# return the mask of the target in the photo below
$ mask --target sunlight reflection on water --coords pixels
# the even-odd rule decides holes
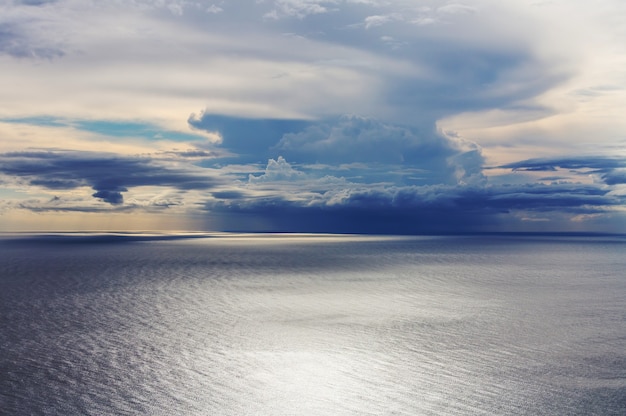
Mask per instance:
[[[263,238],[217,238],[185,240],[133,240],[132,244],[106,240],[69,245],[35,239],[25,245],[4,242],[1,260],[2,368],[6,370],[0,384],[0,405],[11,414],[78,414],[363,415],[590,414],[619,415],[626,406],[626,281],[624,277],[626,240],[487,238],[409,238],[270,236]]]

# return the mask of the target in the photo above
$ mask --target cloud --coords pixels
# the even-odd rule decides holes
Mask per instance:
[[[123,197],[121,192],[126,192],[127,189],[120,186],[119,191],[105,190],[101,190],[91,195],[96,198],[98,198],[105,202],[109,203],[113,205],[122,204],[123,202]]]
[[[112,205],[118,205],[124,203],[122,193],[133,187],[149,186],[170,187],[180,190],[209,190],[223,181],[199,168],[172,166],[148,158],[132,157],[122,157],[114,155],[92,152],[32,151],[34,152],[23,152],[5,153],[0,155],[0,173],[13,178],[27,181],[29,185],[55,190],[66,190],[84,187],[90,187],[96,191],[92,196]]]
[[[221,147],[238,155],[240,159],[254,161],[267,160],[268,150],[286,133],[299,130],[309,125],[311,122],[307,120],[291,119],[278,119],[233,117],[203,112],[199,114],[192,113],[187,120],[188,124],[194,129],[219,134],[222,140]]]
[[[580,157],[560,158],[542,158],[530,159],[503,165],[498,167],[523,171],[527,170],[536,171],[553,171],[558,168],[579,170],[580,169],[593,169],[594,171],[603,172],[611,171],[618,168],[626,168],[626,158],[615,157],[581,156]]]
[[[334,120],[329,120],[313,123],[300,132],[286,133],[273,149],[289,158],[303,163],[314,162],[326,164],[373,163],[385,165],[393,165],[404,168],[420,168],[423,175],[422,184],[446,183],[456,183],[461,178],[466,179],[473,175],[480,175],[483,161],[479,147],[472,143],[458,141],[435,130],[434,126],[421,129],[384,123],[372,118],[347,115]]]
[[[238,176],[231,176],[229,164],[222,170],[196,168],[189,165],[175,165],[161,161],[135,157],[122,157],[97,153],[47,151],[0,154],[0,172],[13,184],[25,180],[30,187],[40,187],[54,191],[79,190],[84,187],[92,187],[93,197],[111,205],[112,212],[139,210],[153,210],[182,205],[183,199],[153,195],[150,202],[124,201],[123,194],[137,187],[158,187],[185,192],[189,190],[204,191],[204,198],[196,198],[194,204],[202,202],[210,218],[219,218],[220,229],[234,231],[283,231],[381,233],[439,233],[496,230],[505,222],[509,230],[518,223],[553,225],[556,217],[569,220],[573,228],[618,213],[626,202],[626,198],[607,186],[566,182],[547,184],[490,185],[485,181],[463,184],[404,185],[391,183],[353,180],[331,175],[322,166],[302,171],[309,165],[295,166],[282,157],[269,160],[265,169],[259,174],[249,174],[246,181],[234,179],[255,166],[240,166]],[[73,200],[66,197],[55,197],[47,201],[31,200],[4,208],[29,210],[35,212],[74,212],[95,213],[107,211],[102,205],[89,204],[80,194],[74,193]],[[540,162],[577,167],[607,168],[609,173],[624,161],[596,159],[583,164],[582,158],[570,158],[562,161]],[[512,164],[510,168],[539,165],[539,161],[524,161]],[[358,164],[344,166],[345,172],[364,167]]]
[[[626,184],[626,169],[617,170],[617,169],[609,172],[603,175],[602,174],[602,178],[607,185],[611,185]]]
[[[466,232],[497,229],[505,221],[511,228],[517,220],[515,213],[525,213],[519,218],[537,218],[535,214],[567,216],[572,220],[607,212],[624,204],[624,198],[612,195],[607,191],[591,186],[565,185],[539,185],[484,187],[436,186],[426,187],[390,187],[349,184],[347,188],[330,188],[325,192],[303,198],[294,198],[294,195],[271,196],[212,202],[206,207],[213,212],[231,215],[228,223],[233,231],[238,230],[237,221],[242,218],[242,227],[251,226],[244,218],[251,217],[263,219],[257,223],[268,228],[256,230],[324,232],[371,233],[396,233],[400,234]]]
[[[566,228],[573,215],[586,224],[598,216],[606,218],[623,209],[624,162],[623,73],[626,40],[619,27],[626,5],[609,0],[600,8],[579,0],[545,5],[541,10],[524,2],[434,0],[426,2],[362,0],[164,1],[142,0],[106,2],[65,0],[0,1],[0,56],[2,92],[0,130],[0,197],[11,199],[11,209],[86,212],[121,212],[165,208],[191,218],[202,205],[227,222],[254,217],[295,231],[299,220],[309,229],[366,230],[385,231],[475,229],[528,222]]]
[[[175,150],[163,152],[167,154],[183,158],[215,158],[220,154],[216,152],[197,149],[188,149],[190,150],[180,151]]]
[[[286,181],[290,181],[297,180],[305,176],[304,174],[292,168],[290,164],[280,155],[276,160],[272,159],[269,160],[264,173],[259,176],[249,175],[249,182],[251,183]]]
[[[476,7],[470,6],[465,4],[457,3],[452,3],[437,8],[437,12],[444,14],[472,14],[477,12]]]
[[[617,157],[599,156],[586,157],[557,158],[545,158],[531,159],[503,165],[499,166],[501,168],[508,168],[514,171],[519,171],[534,172],[566,170],[581,175],[594,175],[599,176],[604,183],[608,185],[616,185],[626,183],[626,157]]]
[[[180,116],[204,105],[209,113],[243,117],[312,119],[348,113],[362,114],[401,124],[434,124],[442,116],[515,103],[539,95],[562,81],[563,73],[553,74],[549,62],[534,54],[531,35],[517,32],[518,23],[502,34],[500,22],[492,16],[501,12],[501,20],[511,22],[516,10],[481,1],[482,11],[471,19],[455,14],[454,30],[417,27],[398,22],[429,13],[436,17],[437,6],[447,11],[468,7],[436,0],[429,12],[402,2],[358,3],[337,1],[295,0],[217,4],[224,9],[218,16],[205,10],[208,6],[189,1],[77,2],[60,1],[44,7],[7,7],[6,20],[13,38],[19,35],[20,53],[53,56],[57,51],[65,54],[51,66],[35,67],[7,61],[6,85],[33,85],[32,89],[9,88],[5,93],[12,105],[0,109],[15,115],[30,111],[32,101],[57,113],[79,113],[86,118],[156,120],[176,131],[187,127]],[[384,24],[385,31],[345,30],[348,25],[368,20],[369,27],[392,20],[399,24]],[[269,22],[262,20],[263,13],[274,10],[282,17],[300,17]],[[182,16],[173,16],[167,8],[179,9]],[[30,9],[27,19],[22,17],[24,8]],[[381,34],[394,42],[380,42]],[[55,97],[67,97],[61,105]],[[234,27],[246,27],[243,33]],[[110,21],[119,23],[112,29]]]
[[[209,13],[216,14],[223,12],[223,8],[214,4],[212,4],[205,10]]]
[[[402,20],[402,15],[395,13],[394,14],[384,15],[375,15],[369,16],[364,19],[364,28],[368,29],[384,25],[391,22],[396,21]]]
[[[41,6],[52,3],[54,3],[58,0],[18,0],[17,3],[29,6]]]
[[[16,58],[26,58],[49,59],[62,57],[65,53],[59,45],[50,44],[42,41],[32,42],[18,23],[0,23],[0,52]]]
[[[386,99],[390,105],[396,109],[398,115],[408,119],[408,111],[414,111],[413,119],[431,122],[451,115],[466,112],[474,112],[496,108],[506,109],[515,107],[538,96],[565,81],[569,74],[551,68],[548,62],[543,62],[528,51],[507,48],[502,50],[445,42],[438,43],[432,41],[427,44],[407,49],[405,53],[414,53],[421,57],[422,75],[399,76],[388,80]]]
[[[545,74],[547,64],[536,57],[522,38],[503,45],[476,42],[472,36],[498,30],[487,17],[474,25],[456,24],[454,31],[430,31],[405,25],[384,25],[386,37],[403,46],[390,55],[386,46],[377,41],[380,35],[345,30],[343,23],[368,20],[370,26],[399,19],[414,8],[401,3],[371,5],[329,1],[292,1],[247,4],[236,13],[225,10],[218,16],[205,12],[194,2],[153,2],[145,1],[79,4],[62,1],[50,6],[50,11],[31,12],[27,20],[11,8],[7,20],[23,39],[23,50],[61,51],[66,55],[61,64],[20,72],[21,65],[11,64],[9,85],[23,85],[26,76],[32,80],[51,77],[56,82],[34,87],[46,94],[15,93],[14,109],[23,100],[50,99],[61,94],[69,98],[64,106],[78,103],[72,111],[92,114],[106,110],[105,118],[122,118],[131,113],[124,105],[175,125],[174,116],[203,101],[210,113],[281,118],[288,114],[305,118],[351,113],[374,115],[384,119],[400,114],[404,124],[430,111],[440,97],[449,97],[428,120],[432,124],[438,116],[457,112],[465,101],[452,99],[460,95],[472,105],[460,111],[474,110],[481,97],[473,101],[468,98],[482,92],[488,96],[492,88],[484,82],[486,72],[494,74],[535,67],[536,73],[526,79],[511,79],[519,84],[545,82],[538,93],[555,84],[551,74]],[[325,12],[325,17],[305,24],[298,20],[291,22],[263,22],[260,15],[268,9],[282,10],[282,16],[296,17]],[[524,54],[511,68],[503,61],[507,54]],[[182,16],[163,13],[169,6],[181,10]],[[456,102],[458,107],[445,111],[441,107],[448,102]],[[109,28],[109,21],[115,21],[126,30]],[[62,75],[76,70],[76,76],[66,80]],[[231,29],[244,25],[245,34]],[[405,93],[422,97],[423,101],[416,101]],[[289,75],[275,79],[276,73]],[[490,39],[503,39],[495,36],[484,36]],[[287,37],[285,31],[298,36]],[[253,45],[248,36],[256,38]]]
[[[276,19],[291,17],[302,19],[310,15],[326,13],[330,10],[328,7],[338,3],[334,0],[274,0],[273,4],[274,8],[265,14],[265,18]]]
[[[225,229],[233,231],[251,230],[262,231],[280,231],[392,233],[438,233],[496,230],[504,224],[510,229],[538,226],[545,230],[552,226],[575,229],[582,224],[619,213],[626,201],[625,196],[614,193],[610,188],[595,185],[566,182],[546,184],[490,185],[484,181],[471,184],[406,186],[385,183],[357,182],[334,176],[319,176],[318,172],[305,173],[288,163],[283,157],[270,160],[264,174],[250,177],[244,192],[227,192],[222,198],[219,193],[213,193],[214,198],[206,202],[205,207],[213,215],[219,216]]]
[[[474,143],[439,132],[433,124],[422,128],[385,123],[373,118],[351,115],[315,120],[253,119],[226,117],[205,112],[198,116],[192,113],[187,122],[194,128],[217,133],[223,138],[222,148],[238,156],[239,161],[260,162],[259,158],[272,159],[279,155],[292,162],[308,166],[328,166],[329,171],[352,165],[354,174],[363,175],[363,181],[397,181],[415,184],[466,183],[482,179],[483,160],[480,147]]]

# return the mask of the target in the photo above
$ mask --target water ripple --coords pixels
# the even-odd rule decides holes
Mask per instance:
[[[4,414],[169,415],[285,415],[304,414],[327,415],[537,415],[541,414],[618,415],[626,408],[626,293],[624,243],[573,239],[502,239],[438,237],[428,238],[309,237],[234,238],[214,236],[194,239],[136,238],[124,245],[103,237],[87,244],[60,244],[55,240],[3,241],[0,256],[0,408]]]

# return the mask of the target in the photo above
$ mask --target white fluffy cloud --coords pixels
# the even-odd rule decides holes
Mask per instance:
[[[304,178],[306,176],[301,172],[296,170],[280,155],[276,160],[272,159],[269,160],[264,173],[259,176],[249,175],[249,183],[260,183],[282,181],[293,181]]]

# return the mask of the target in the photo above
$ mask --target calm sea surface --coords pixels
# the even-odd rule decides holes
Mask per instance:
[[[503,236],[448,237],[255,236],[210,236],[203,238],[180,238],[173,236],[57,235],[0,236],[0,415],[592,415],[626,415],[626,237],[525,237]]]

